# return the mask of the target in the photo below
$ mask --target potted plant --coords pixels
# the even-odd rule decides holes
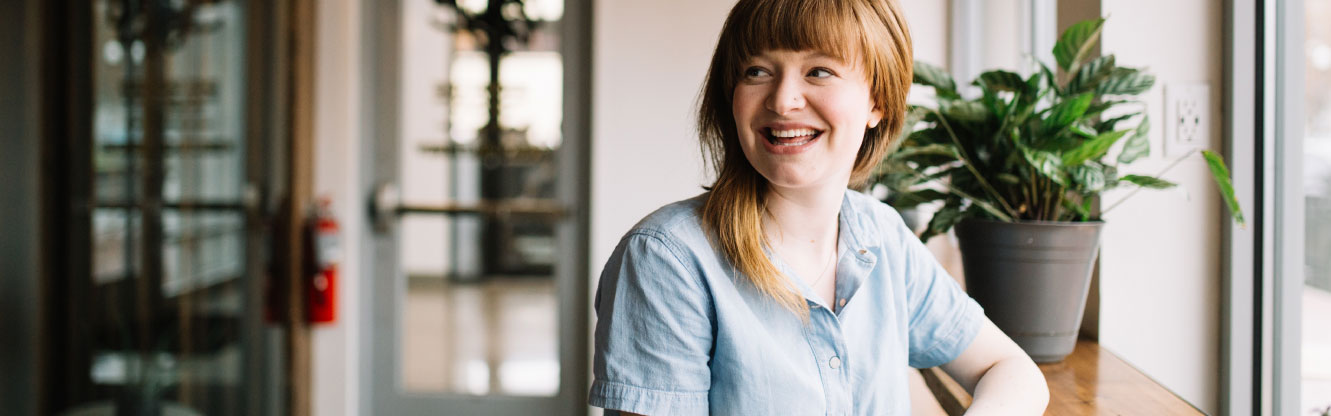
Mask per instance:
[[[914,83],[934,88],[936,104],[912,106],[907,115],[906,130],[878,167],[876,182],[889,188],[893,205],[902,210],[929,202],[942,202],[920,238],[924,239],[956,228],[969,293],[986,309],[986,314],[1038,362],[1057,362],[1072,351],[1080,324],[1103,223],[1092,207],[1104,191],[1126,186],[1159,189],[1177,186],[1157,176],[1121,172],[1125,166],[1149,154],[1149,123],[1137,96],[1154,86],[1154,76],[1140,69],[1118,66],[1113,55],[1093,57],[1089,53],[1099,37],[1104,18],[1076,23],[1062,34],[1053,51],[1060,73],[1056,73],[1043,63],[1028,77],[1001,70],[984,72],[973,82],[980,96],[965,99],[948,73],[927,64],[916,62]],[[1235,221],[1244,222],[1220,156],[1204,150],[1206,160]],[[1122,141],[1121,151],[1110,161],[1110,149]]]

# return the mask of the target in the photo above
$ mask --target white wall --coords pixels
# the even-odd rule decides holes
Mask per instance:
[[[1218,412],[1221,277],[1221,227],[1227,219],[1202,157],[1195,154],[1164,176],[1181,185],[1178,191],[1142,191],[1107,214],[1101,256],[1100,343],[1208,414]],[[1208,148],[1219,151],[1223,145],[1220,122],[1222,77],[1222,9],[1217,2],[1202,0],[1102,0],[1102,15],[1109,16],[1102,37],[1102,53],[1115,54],[1120,65],[1146,67],[1158,76],[1157,86],[1146,95],[1154,128],[1150,136],[1153,156],[1120,172],[1156,174],[1173,160],[1163,157],[1163,85],[1200,81],[1211,85],[1211,135]],[[1107,207],[1126,193],[1121,191],[1105,195],[1102,206]]]
[[[591,269],[597,275],[622,234],[644,216],[663,204],[700,194],[704,174],[694,127],[695,99],[726,13],[733,2],[710,0],[653,1],[639,0],[596,0],[593,4],[593,76],[591,216]]]
[[[914,59],[945,68],[949,66],[948,58],[949,52],[948,46],[950,41],[949,20],[949,0],[898,0],[903,7],[907,16],[907,23],[911,31],[913,45]]]
[[[356,0],[319,1],[316,5],[314,143],[314,195],[331,198],[333,211],[340,223],[343,255],[339,267],[337,318],[335,323],[315,326],[312,332],[312,414],[320,416],[348,415],[356,413],[363,379],[359,375],[359,318],[354,315],[359,309],[360,278],[358,257],[349,253],[360,253],[360,241],[371,237],[358,234],[365,228],[362,196],[357,194],[361,174],[359,148],[360,81],[360,2]]]

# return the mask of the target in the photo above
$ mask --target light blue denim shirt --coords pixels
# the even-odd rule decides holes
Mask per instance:
[[[590,405],[649,415],[910,415],[907,367],[926,368],[949,362],[969,346],[983,321],[982,309],[964,293],[890,207],[858,192],[846,191],[840,213],[835,300],[824,305],[800,279],[793,279],[812,307],[809,324],[756,289],[710,243],[697,214],[703,196],[665,206],[640,222],[624,236],[603,270],[595,300],[597,318]],[[783,263],[774,262],[784,273],[793,274]]]

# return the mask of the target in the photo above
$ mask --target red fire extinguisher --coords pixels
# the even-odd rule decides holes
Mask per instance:
[[[330,208],[330,201],[326,197],[320,199],[316,213],[311,220],[313,233],[315,268],[311,277],[308,290],[309,295],[308,302],[309,320],[313,323],[327,323],[336,321],[336,285],[338,277],[338,263],[341,257],[339,225]]]

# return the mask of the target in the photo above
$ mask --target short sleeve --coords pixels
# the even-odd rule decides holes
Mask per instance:
[[[713,339],[714,316],[709,293],[705,288],[697,269],[686,266],[684,252],[659,233],[637,229],[623,239],[605,266],[594,301],[597,318],[595,332],[593,382],[589,396],[589,405],[647,415],[704,415],[708,413],[708,395],[711,379],[709,363]]]
[[[914,368],[927,368],[947,363],[959,356],[970,344],[978,333],[984,318],[982,308],[961,289],[953,277],[948,274],[929,250],[901,221],[897,218],[901,246],[907,253],[906,294],[910,316],[909,327],[910,346],[909,363]]]

